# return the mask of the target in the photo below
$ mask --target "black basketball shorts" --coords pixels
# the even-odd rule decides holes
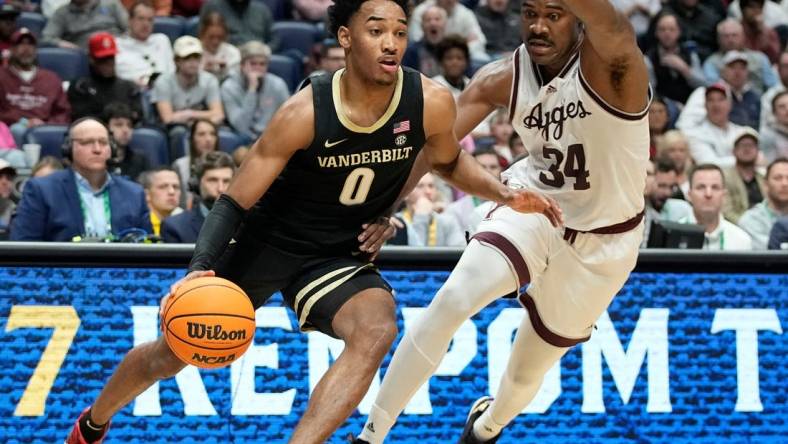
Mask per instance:
[[[238,240],[230,245],[215,266],[216,275],[236,283],[247,293],[256,309],[261,306],[277,291],[281,291],[286,303],[295,312],[301,331],[317,330],[333,337],[338,338],[332,327],[333,318],[342,305],[358,292],[372,288],[380,288],[392,293],[390,285],[383,279],[377,268],[362,257],[331,257],[303,256],[291,254],[258,241],[247,235],[241,235]]]

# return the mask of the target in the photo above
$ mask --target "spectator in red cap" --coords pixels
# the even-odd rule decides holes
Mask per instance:
[[[134,112],[134,120],[140,119],[142,113],[140,92],[136,84],[130,81],[121,79],[116,76],[115,57],[117,53],[117,47],[114,37],[107,32],[99,32],[92,35],[89,41],[89,53],[90,75],[79,79],[71,83],[68,93],[69,101],[72,105],[72,120],[87,116],[100,116],[107,104],[114,102],[119,102],[128,104]]]
[[[37,39],[29,29],[21,28],[11,36],[12,45],[9,66],[0,68],[0,120],[9,125],[18,147],[22,145],[25,132],[30,128],[44,124],[68,124],[71,108],[62,87],[62,82],[58,75],[51,71],[36,66],[37,53],[36,48]],[[6,157],[13,165],[13,160]]]

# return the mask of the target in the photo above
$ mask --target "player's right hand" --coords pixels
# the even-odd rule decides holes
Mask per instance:
[[[534,191],[523,189],[512,190],[512,196],[507,200],[506,204],[513,209],[519,212],[528,213],[540,213],[547,217],[553,226],[558,227],[564,224],[562,212],[557,202],[549,196]]]
[[[193,279],[200,277],[210,277],[215,276],[215,270],[196,270],[189,273],[175,283],[171,285],[169,293],[162,297],[160,304],[160,318],[163,318],[163,312],[171,295],[175,294],[178,288],[186,282]]]

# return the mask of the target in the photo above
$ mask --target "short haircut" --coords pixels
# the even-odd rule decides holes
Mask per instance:
[[[242,62],[252,57],[258,56],[262,57],[266,60],[270,60],[272,52],[269,46],[262,42],[255,40],[250,40],[239,47]]]
[[[130,18],[135,16],[136,11],[139,6],[144,6],[151,9],[155,11],[155,9],[153,5],[150,0],[135,0],[129,8],[129,16]]]
[[[715,171],[719,172],[722,182],[723,188],[725,185],[725,178],[724,174],[722,170],[718,165],[709,163],[705,163],[695,166],[691,171],[689,176],[689,180],[690,188],[692,188],[694,177],[696,172],[701,171]]]
[[[776,107],[776,104],[779,99],[787,95],[788,95],[788,90],[783,90],[776,94],[773,98],[771,102],[772,109],[773,113]]]
[[[327,38],[322,41],[320,48],[320,55],[321,59],[327,57],[329,50],[335,48],[341,48],[338,41],[334,38]]]
[[[659,172],[660,173],[667,173],[672,172],[679,173],[675,164],[670,158],[663,156],[660,157],[655,160],[655,173]]]
[[[347,27],[352,16],[359,10],[361,6],[366,0],[334,0],[334,4],[329,6],[327,11],[329,26],[329,30],[332,36],[337,36],[340,27]],[[389,0],[401,7],[406,17],[409,16],[408,0]]]
[[[151,188],[153,184],[153,176],[157,173],[164,171],[168,171],[176,174],[177,177],[178,173],[172,168],[168,166],[159,166],[152,169],[144,171],[137,177],[137,182],[141,184],[146,191]]]
[[[131,107],[125,103],[119,102],[111,102],[104,107],[101,118],[105,123],[109,124],[111,118],[120,118],[129,119],[134,125],[135,119],[135,114]]]
[[[445,36],[437,45],[436,50],[436,56],[438,61],[442,61],[447,52],[451,49],[457,49],[461,50],[465,57],[466,61],[470,62],[470,56],[467,41],[464,37],[456,34]]]
[[[227,153],[220,151],[205,153],[202,157],[198,158],[193,167],[193,174],[197,180],[199,182],[207,171],[214,169],[227,168],[231,168],[235,173],[236,166],[231,156]]]
[[[788,164],[788,157],[780,157],[778,158],[777,158],[773,161],[767,166],[766,175],[765,177],[768,179],[772,170],[775,165],[780,163],[784,163]]]
[[[750,6],[757,6],[763,8],[765,3],[765,0],[740,0],[740,7],[742,10]]]
[[[474,150],[472,154],[473,157],[475,158],[482,155],[493,155],[497,157],[499,156],[491,146],[480,146],[480,147]]]

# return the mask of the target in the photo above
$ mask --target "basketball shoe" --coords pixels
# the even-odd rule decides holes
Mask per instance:
[[[464,429],[460,438],[457,444],[493,444],[497,442],[501,435],[500,433],[491,439],[484,441],[477,439],[473,433],[473,426],[475,421],[489,408],[490,404],[493,400],[493,398],[489,396],[483,396],[475,401],[470,410],[468,415]]]
[[[106,434],[109,429],[110,423],[107,423],[104,427],[103,433],[101,437],[96,441],[87,441],[84,437],[80,428],[80,422],[84,415],[88,414],[90,407],[88,407],[80,414],[67,438],[64,442],[64,444],[101,444],[103,441]]]

